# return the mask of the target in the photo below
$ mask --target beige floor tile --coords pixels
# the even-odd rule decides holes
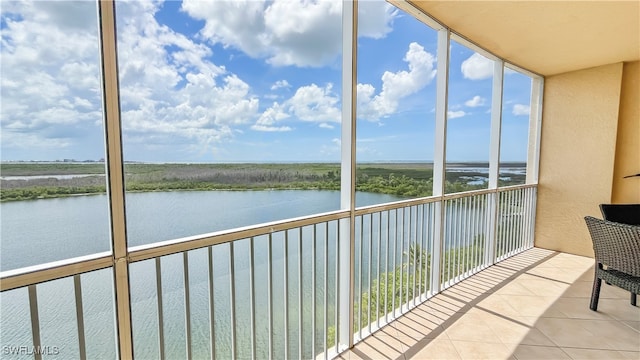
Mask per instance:
[[[421,349],[414,354],[406,359],[423,360],[439,359],[446,360],[456,360],[461,358],[454,346],[450,340],[433,339]]]
[[[474,359],[478,360],[487,359],[496,360],[507,359],[512,360],[516,358],[512,356],[513,351],[507,348],[505,345],[492,343],[467,341],[460,341],[452,340],[452,343],[462,359]]]
[[[624,320],[621,322],[628,326],[637,331],[640,332],[640,321],[630,321]]]
[[[551,346],[543,346],[523,345],[519,345],[512,354],[519,360],[530,360],[551,359],[555,359],[559,360],[564,359],[572,359],[563,350],[557,347]]]
[[[562,296],[565,291],[569,288],[569,284],[553,281],[536,278],[518,278],[519,283],[528,289],[535,295],[540,296],[553,297],[557,298]]]
[[[492,294],[492,295],[484,299],[476,304],[474,308],[483,310],[489,312],[496,313],[508,317],[517,316],[521,314],[515,309],[506,301],[502,295],[498,294]]]
[[[611,298],[626,299],[628,302],[630,298],[630,293],[627,291],[623,289],[616,286],[606,284],[604,281],[602,284],[600,295],[601,299],[603,297]]]
[[[633,352],[623,351],[619,351],[624,357],[626,359],[640,360],[640,352]]]
[[[521,284],[517,281],[512,281],[496,290],[495,294],[504,295],[520,295],[531,296],[535,295],[533,292]]]
[[[615,359],[626,359],[625,355],[617,351],[611,350],[590,349],[572,348],[563,348],[563,351],[567,352],[572,359],[581,360],[587,360],[594,359],[592,360]]]
[[[540,318],[535,327],[557,345],[561,347],[570,347],[596,349],[613,349],[605,339],[595,335],[586,329],[583,322],[588,320],[553,318]]]
[[[395,359],[402,356],[404,351],[402,342],[397,337],[387,336],[370,336],[363,341],[356,344],[349,354],[349,359]]]
[[[579,320],[578,323],[584,328],[595,336],[608,344],[610,349],[629,351],[640,351],[640,333],[617,321],[587,320]]]
[[[640,321],[640,307],[635,306],[635,307],[630,304],[628,297],[623,298],[625,299],[609,299],[603,298],[599,299],[597,312],[600,313],[605,314],[615,319],[625,321]]]
[[[592,282],[574,282],[562,295],[561,297],[566,298],[589,298],[590,300],[592,289]],[[601,296],[602,298],[602,293]]]
[[[585,273],[584,269],[580,268],[566,268],[544,267],[537,267],[526,271],[526,274],[532,275],[537,277],[541,279],[547,279],[551,281],[555,281],[562,282],[568,284],[572,283],[578,279]]]
[[[471,313],[472,314],[466,314],[454,323],[445,329],[445,333],[451,340],[472,341],[491,343],[500,343],[501,341],[490,327],[486,323],[483,316]]]
[[[434,322],[424,318],[424,317],[419,314],[411,312],[394,322],[393,325],[396,329],[399,336],[406,336],[418,340],[425,338],[434,338],[444,331],[442,328]]]
[[[553,297],[533,296],[509,295],[501,295],[504,300],[522,316],[528,316],[541,317],[539,316],[553,317],[564,316],[564,314],[550,309],[551,307],[558,298]]]
[[[533,326],[526,323],[527,320],[521,317],[505,318],[495,316],[492,321],[487,321],[488,326],[492,329],[501,342],[505,344],[513,344],[532,345],[551,346],[555,345],[549,338]]]
[[[588,282],[592,283],[594,279],[594,266],[592,266],[586,271],[585,271],[583,275],[579,278],[578,278],[576,282]]]
[[[611,320],[614,318],[602,311],[595,312],[589,308],[590,302],[590,298],[560,298],[552,305],[551,310],[560,312],[569,318],[584,319],[590,319]]]

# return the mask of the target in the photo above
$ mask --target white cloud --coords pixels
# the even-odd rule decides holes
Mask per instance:
[[[162,4],[142,1],[119,1],[117,5],[119,65],[122,123],[125,146],[138,143],[149,151],[161,147],[174,146],[184,151],[206,152],[234,134],[232,126],[251,123],[258,117],[259,101],[251,92],[250,86],[236,75],[207,60],[213,52],[205,45],[188,38],[157,22],[154,15]],[[36,2],[3,3],[2,56],[1,88],[3,105],[0,110],[3,149],[20,144],[44,144],[57,148],[77,146],[75,139],[85,139],[89,131],[100,136],[102,121],[99,56],[95,4],[87,2]]]
[[[360,1],[358,4],[358,11],[359,15],[358,22],[358,35],[360,36],[378,39],[383,38],[392,31],[391,25],[393,21],[398,15],[398,11],[394,6],[383,0],[369,0],[367,1]]]
[[[287,80],[278,80],[271,86],[271,90],[276,90],[282,88],[290,88],[291,86],[288,82]]]
[[[472,98],[473,99],[468,100],[465,102],[465,106],[470,107],[477,107],[485,105],[486,99],[480,96],[477,95]]]
[[[417,92],[429,84],[436,74],[436,70],[434,69],[435,57],[431,54],[425,51],[423,47],[414,42],[409,45],[409,48],[403,60],[408,63],[409,71],[403,70],[393,73],[386,70],[381,78],[382,82],[382,90],[379,94],[375,95],[375,88],[370,84],[357,84],[357,95],[358,117],[372,121],[378,121],[382,118],[395,112],[401,99]]]
[[[254,58],[266,58],[270,64],[278,66],[294,65],[301,67],[317,67],[335,63],[341,51],[341,34],[342,2],[337,0],[298,1],[282,0],[267,1],[261,0],[211,1],[185,0],[181,8],[191,16],[205,21],[205,25],[200,34],[209,41],[237,48]],[[381,38],[391,31],[390,24],[397,14],[390,5],[380,1],[362,3],[362,10],[371,15],[362,24],[362,36]]]
[[[277,123],[290,117],[290,115],[286,113],[284,108],[280,103],[274,102],[272,106],[263,112],[255,124],[251,126],[252,129],[258,131],[290,131],[293,129],[288,126],[275,126]]]
[[[528,116],[530,113],[530,106],[528,105],[518,104],[514,104],[513,108],[512,113],[517,116]]]
[[[468,114],[464,111],[460,110],[458,111],[448,111],[447,113],[447,117],[449,120],[462,117]]]
[[[323,89],[315,84],[310,85],[301,87],[300,86],[292,98],[287,101],[287,105],[290,107],[290,111],[299,119],[303,121],[318,122],[341,122],[341,111],[338,106],[339,102],[338,96],[332,92],[332,84],[327,84]]]
[[[3,150],[22,149],[45,152],[51,148],[63,149],[74,145],[74,140],[85,136],[87,132],[100,133],[101,107],[101,95],[99,75],[96,11],[93,3],[67,2],[63,4],[52,2],[3,2],[0,54],[1,62],[0,91],[3,95],[0,110],[1,137]]]
[[[467,59],[462,62],[461,69],[462,73],[465,78],[472,80],[481,80],[493,77],[493,69],[494,65],[493,61],[483,56],[478,53],[475,53]]]
[[[310,122],[319,123],[319,127],[330,129],[335,128],[328,123],[339,123],[341,120],[341,110],[339,107],[339,99],[337,95],[332,92],[333,85],[329,83],[324,87],[320,87],[315,84],[308,85],[298,88],[293,96],[282,103],[275,103],[261,114],[257,122],[251,128],[257,131],[289,131],[293,129],[287,126],[276,126],[276,124],[284,120]]]

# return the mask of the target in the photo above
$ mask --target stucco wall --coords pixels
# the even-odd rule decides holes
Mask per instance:
[[[624,180],[623,176],[640,173],[640,61],[625,63],[623,69],[622,88],[617,136],[616,151],[611,203],[640,203],[640,177],[628,178]]]
[[[545,79],[542,131],[535,245],[539,247],[593,257],[591,241],[583,219],[587,215],[600,216],[598,205],[611,201],[616,144],[623,64],[619,63],[549,77]]]

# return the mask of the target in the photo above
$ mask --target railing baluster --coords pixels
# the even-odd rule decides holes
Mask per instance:
[[[392,298],[392,319],[395,319],[396,315],[395,295],[396,289],[396,278],[395,274],[397,266],[397,248],[398,226],[398,209],[394,210],[395,221],[395,225],[393,233],[394,233],[394,242],[393,263],[393,267],[392,269],[393,273],[392,280],[393,285]]]
[[[208,275],[209,307],[210,335],[211,360],[214,360],[216,358],[215,353],[215,316],[214,295],[215,291],[214,284],[214,270],[213,251],[213,247],[209,246],[207,249],[208,253]]]
[[[74,289],[76,310],[77,328],[78,335],[79,353],[80,359],[87,359],[86,352],[85,334],[84,323],[84,316],[82,296],[81,276],[78,274],[74,276]]]
[[[357,331],[359,339],[357,340],[362,340],[362,326],[363,328],[362,319],[362,311],[363,303],[362,305],[363,293],[362,285],[363,277],[363,265],[362,261],[363,257],[363,228],[364,216],[359,217],[360,223],[360,230],[359,237],[357,234],[356,236],[359,241],[358,262],[358,277],[357,281],[358,287],[357,295],[358,311],[358,326]]]
[[[284,231],[285,238],[284,241],[284,282],[283,286],[284,290],[283,298],[284,312],[284,332],[283,330],[284,338],[284,358],[287,359],[289,358],[288,353],[288,333],[289,325],[288,286],[288,249],[289,245],[288,236],[288,231]]]
[[[503,235],[502,250],[501,255],[501,259],[504,259],[506,254],[508,251],[508,244],[510,233],[510,224],[512,219],[510,209],[510,195],[508,192],[504,192],[504,208],[505,220]]]
[[[380,326],[380,307],[381,275],[380,269],[381,261],[380,257],[381,255],[381,249],[382,227],[382,212],[378,212],[378,226],[377,249],[377,270],[376,274],[377,282],[377,289],[376,294],[377,292],[376,307],[376,325],[379,330]]]
[[[385,246],[386,244],[385,261],[385,306],[384,310],[385,316],[385,323],[389,322],[388,316],[389,294],[389,256],[391,251],[390,246],[390,218],[391,212],[386,210],[386,218],[387,220]]]
[[[418,206],[412,206],[411,209],[412,214],[411,217],[412,226],[411,227],[412,230],[411,243],[410,245],[413,245],[413,260],[412,273],[413,277],[412,294],[412,304],[411,308],[416,307],[416,296],[417,282],[418,270],[416,257],[418,252],[417,244],[418,238],[418,216],[419,210]]]
[[[371,288],[372,280],[372,266],[373,260],[372,256],[373,236],[373,215],[369,213],[369,219],[368,254],[368,305],[367,320],[368,334],[371,334],[371,325],[372,321],[371,316],[372,286]]]
[[[424,259],[421,254],[422,265],[421,267],[424,272],[424,277],[423,283],[424,287],[423,294],[423,300],[427,300],[429,289],[428,280],[430,275],[429,262],[428,260],[430,256],[431,252],[431,248],[430,244],[432,239],[432,233],[430,224],[434,223],[431,217],[432,204],[430,203],[424,205],[423,210],[423,214],[422,218],[423,222],[423,229],[424,233],[423,238],[423,249]]]
[[[159,347],[160,359],[165,359],[166,356],[165,353],[164,332],[163,317],[162,277],[161,268],[161,257],[157,257],[155,260],[156,284],[157,307],[158,313],[158,329]]]
[[[453,200],[448,200],[444,202],[446,207],[445,208],[446,213],[445,220],[445,236],[444,257],[447,259],[445,269],[441,283],[443,289],[448,287],[450,282],[451,272],[452,240],[452,204]]]
[[[189,276],[188,253],[186,250],[183,254],[184,287],[185,287],[184,293],[185,307],[185,321],[186,349],[187,359],[192,359],[192,344],[191,327],[190,304],[190,295]]]
[[[250,240],[249,269],[250,293],[250,315],[251,337],[251,355],[252,359],[257,359],[256,348],[256,331],[255,308],[256,303],[255,298],[255,273],[254,275],[255,268],[254,245],[254,237],[251,237]]]
[[[403,303],[404,305],[403,297],[404,275],[404,260],[403,262],[404,254],[405,230],[405,218],[406,220],[405,212],[405,208],[400,208],[402,211],[402,215],[400,221],[399,235],[400,239],[400,289],[399,294],[400,292],[399,305],[399,312],[398,317],[403,313]]]
[[[514,237],[516,222],[515,211],[516,207],[516,199],[517,201],[516,194],[512,191],[508,191],[509,199],[510,199],[509,204],[510,221],[509,238],[509,247],[508,251],[506,255],[507,257],[512,255],[514,246]]]
[[[462,199],[464,211],[462,218],[462,221],[460,221],[460,226],[462,229],[462,235],[461,264],[461,268],[460,270],[461,274],[460,279],[463,279],[469,276],[469,236],[469,229],[468,225],[471,214],[469,207],[469,203],[473,200],[473,197],[466,197]]]
[[[235,264],[234,245],[233,241],[229,243],[229,264],[230,292],[230,313],[231,327],[230,331],[231,337],[231,358],[237,358],[236,345],[236,316],[235,303],[236,305],[235,296]]]
[[[298,358],[301,359],[303,358],[303,288],[302,284],[303,280],[302,257],[303,251],[302,246],[302,242],[303,234],[302,227],[300,227],[298,237]]]
[[[324,356],[325,360],[328,360],[328,345],[327,341],[328,333],[328,275],[329,277],[328,269],[328,265],[329,227],[329,222],[325,222],[324,255],[324,291],[323,293],[324,297],[324,301],[323,330],[323,342]]]
[[[274,351],[273,346],[273,334],[274,332],[273,325],[273,261],[272,246],[273,238],[272,233],[269,233],[268,238],[267,250],[268,254],[267,265],[267,290],[268,312],[268,358],[272,360]]]
[[[340,328],[339,324],[340,312],[340,283],[339,279],[340,269],[340,262],[339,260],[342,255],[340,251],[340,236],[341,232],[340,225],[340,221],[337,221],[336,225],[335,242],[336,255],[335,258],[335,293],[334,298],[335,302],[334,307],[334,320],[335,334],[334,338],[335,350],[335,354],[339,354],[339,348]]]
[[[30,313],[32,336],[34,350],[41,348],[40,330],[39,323],[37,292],[36,285],[29,285],[28,290]],[[40,352],[34,352],[34,356],[35,360],[41,360],[42,356]]]
[[[474,265],[472,260],[473,248],[473,244],[474,236],[472,228],[473,215],[475,214],[475,207],[478,201],[478,197],[473,196],[468,202],[468,209],[466,221],[467,243],[467,253],[466,260],[467,262],[466,267],[466,271],[467,277],[474,273]]]
[[[534,217],[535,215],[535,200],[536,188],[527,188],[526,191],[529,200],[529,204],[526,209],[527,214],[526,219],[527,217],[527,225],[526,240],[525,247],[528,248],[533,246]]]
[[[311,309],[311,331],[312,335],[311,348],[311,357],[315,359],[316,325],[316,260],[317,262],[316,253],[317,229],[318,224],[313,225],[313,231],[311,243],[312,245],[311,251],[312,251],[311,278],[312,282],[311,289],[311,298],[312,302]]]

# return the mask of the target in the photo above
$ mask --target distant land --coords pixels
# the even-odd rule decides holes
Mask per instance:
[[[158,163],[124,162],[126,190],[131,192],[194,190],[263,190],[267,189],[340,190],[340,163],[295,163],[291,162],[273,163]],[[76,161],[68,159],[54,162],[32,161],[21,162],[15,161],[0,163],[0,201],[13,201],[59,197],[77,195],[104,194],[106,190],[104,175],[105,171],[104,161]],[[432,191],[433,162],[369,162],[356,164],[356,190],[361,191],[389,194],[406,197],[417,197],[430,196]],[[488,162],[457,162],[447,164],[446,181],[445,187],[448,193],[485,188],[488,175]],[[501,185],[524,184],[525,163],[501,163],[507,173],[501,175]]]

